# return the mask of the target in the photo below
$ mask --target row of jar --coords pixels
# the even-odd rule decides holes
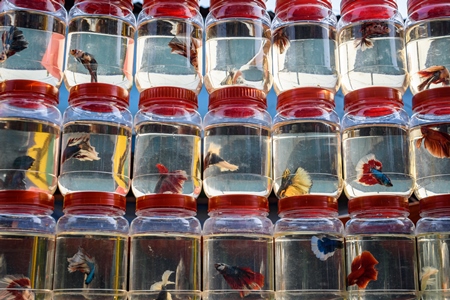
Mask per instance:
[[[160,86],[174,86],[199,92],[203,85],[203,51],[205,55],[205,72],[204,85],[209,93],[226,86],[245,86],[259,89],[267,94],[274,83],[276,94],[299,87],[321,87],[335,93],[341,86],[344,93],[370,86],[383,86],[395,88],[404,93],[409,84],[414,94],[427,89],[444,86],[450,84],[450,56],[441,50],[448,48],[449,38],[450,7],[444,0],[431,4],[422,0],[408,1],[409,17],[406,30],[395,1],[372,0],[356,1],[343,0],[341,4],[342,16],[338,24],[333,14],[330,1],[294,1],[278,0],[273,23],[266,11],[264,0],[254,0],[247,3],[233,0],[211,1],[210,12],[204,23],[196,0],[166,1],[146,0],[139,16],[137,30],[132,1],[124,0],[117,3],[109,1],[77,0],[69,13],[68,35],[65,55],[66,13],[61,3],[49,0],[36,3],[32,1],[6,0],[0,3],[0,29],[3,39],[0,70],[1,80],[31,79],[59,86],[63,78],[68,89],[79,84],[93,82],[107,83],[130,89],[135,81],[139,91]],[[136,43],[136,74],[133,80],[134,52]]]

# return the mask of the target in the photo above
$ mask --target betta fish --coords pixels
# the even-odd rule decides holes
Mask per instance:
[[[284,198],[288,197],[301,195],[308,194],[310,189],[312,185],[312,181],[307,171],[300,167],[298,167],[294,176],[291,176],[291,173],[289,169],[286,169],[283,173],[280,187],[278,193],[278,198]]]
[[[325,237],[320,238],[315,236],[314,235],[311,239],[311,248],[314,253],[316,257],[323,261],[327,260],[329,257],[333,256],[335,251],[338,249],[342,249],[344,245],[343,242],[338,240],[332,239]]]
[[[16,53],[20,52],[27,48],[29,43],[26,40],[24,36],[22,31],[18,29],[14,26],[11,26],[9,30],[2,33],[2,41],[3,49],[0,54],[0,63],[6,62],[7,58],[12,56]]]
[[[239,167],[226,161],[221,157],[219,156],[220,152],[220,146],[216,145],[213,143],[211,143],[204,159],[204,169],[206,169],[211,166],[217,166],[220,170],[221,172],[228,171],[236,171]]]
[[[176,170],[171,172],[162,164],[157,163],[156,166],[160,174],[159,179],[156,185],[154,192],[155,193],[181,194],[183,190],[183,186],[184,182],[188,179],[187,174],[184,170]]]
[[[234,68],[230,68],[227,73],[227,75],[224,80],[220,83],[220,85],[225,86],[232,85],[243,84],[244,83],[243,78],[243,73],[239,70]]]
[[[373,48],[374,45],[372,40],[370,38],[379,36],[383,36],[390,33],[391,31],[387,24],[383,22],[368,22],[361,25],[360,31],[363,36],[359,39],[355,39],[354,44],[355,48],[361,47],[361,51],[365,51],[367,49]]]
[[[62,163],[71,158],[75,158],[81,161],[87,161],[100,160],[100,157],[98,157],[98,152],[96,152],[94,147],[90,145],[90,133],[78,133],[73,135],[68,139],[67,144],[63,152],[62,157]]]
[[[257,272],[255,272],[249,268],[245,268],[234,266],[230,266],[226,264],[222,263],[216,263],[214,266],[219,273],[223,276],[225,280],[232,289],[239,290],[240,297],[243,298],[249,295],[252,290],[261,290],[264,284],[264,276]]]
[[[16,189],[25,190],[26,188],[25,175],[25,171],[30,169],[34,163],[35,159],[29,156],[20,156],[15,159],[12,166],[12,169],[7,172],[4,181],[0,180],[0,188],[5,189]]]
[[[430,85],[433,84],[437,84],[442,83],[443,87],[449,85],[450,81],[450,74],[448,70],[445,66],[432,66],[425,69],[418,71],[418,73],[421,78],[425,78],[425,79],[422,83],[417,86],[418,91],[429,89]]]
[[[273,35],[273,44],[279,49],[279,53],[282,54],[283,54],[290,45],[290,41],[286,34],[285,30],[282,28],[280,28],[276,30]]]
[[[350,286],[356,284],[359,288],[363,289],[367,287],[368,283],[372,280],[377,281],[378,272],[374,266],[379,263],[369,251],[363,251],[361,255],[355,257],[352,262],[351,267],[351,273],[347,277],[347,285]]]
[[[95,276],[96,268],[95,259],[88,255],[83,248],[80,247],[77,253],[72,257],[66,259],[69,263],[68,269],[69,273],[72,273],[78,271],[85,274],[85,284],[87,285],[91,283]]]
[[[185,40],[187,39],[178,38],[175,36],[169,43],[168,45],[171,49],[171,53],[177,54],[183,56],[188,59],[189,59],[191,65],[198,71],[198,50],[201,46],[201,41],[198,39],[190,37],[190,42],[184,41],[183,42],[180,40]],[[189,52],[188,50],[189,47]]]
[[[420,275],[421,287],[421,291],[427,290],[426,289],[428,285],[432,285],[436,283],[436,279],[434,278],[429,278],[432,276],[438,273],[440,271],[439,270],[433,267],[429,266],[421,268],[423,269]]]
[[[167,285],[176,283],[169,281],[169,278],[173,271],[167,270],[163,273],[162,277],[162,281],[157,282],[151,285],[150,290],[155,291],[161,291],[158,295],[157,299],[155,300],[172,300],[171,294],[167,291]]]
[[[97,72],[98,64],[93,55],[78,49],[71,49],[70,52],[71,55],[86,68],[91,76],[91,83],[95,83],[98,82],[97,79]]]
[[[390,179],[382,171],[382,163],[376,159],[374,154],[369,154],[362,158],[357,164],[356,168],[357,176],[356,181],[361,184],[366,186],[370,186],[378,184],[383,185],[388,187],[392,187],[393,185]]]
[[[450,135],[444,132],[438,131],[422,125],[421,129],[422,137],[415,141],[417,149],[418,147],[419,149],[423,141],[424,148],[428,150],[431,155],[438,158],[450,158]]]
[[[1,279],[0,280],[0,299],[5,300],[33,300],[36,298],[32,290],[31,292],[31,284],[30,279],[21,275],[8,275]]]

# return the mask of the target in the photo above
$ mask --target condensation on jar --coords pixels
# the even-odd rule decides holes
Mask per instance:
[[[296,88],[313,87],[319,87],[336,93],[339,88],[339,76],[337,68],[338,51],[336,33],[336,17],[332,11],[331,1],[327,0],[312,1],[308,0],[278,0],[275,9],[275,17],[272,23],[272,43],[274,88],[277,94]]]
[[[135,128],[136,136],[132,187],[135,197],[146,196],[160,198],[160,194],[181,194],[196,198],[200,194],[202,185],[201,174],[201,142],[202,122],[201,117],[197,110],[198,106],[196,94],[189,90],[171,87],[159,87],[146,90],[140,94],[139,110],[135,117]]]
[[[42,0],[38,1],[20,0],[2,0],[0,3],[0,31],[3,46],[0,55],[0,77],[2,81],[7,80],[17,80],[24,79],[37,81],[59,87],[63,78],[63,67],[65,40],[67,21],[67,13],[64,7],[64,0]]]
[[[59,93],[57,88],[51,85],[34,81],[22,80],[10,80],[0,83],[0,143],[2,147],[0,158],[0,190],[30,190],[53,194],[57,187],[58,162],[60,143],[60,135],[62,119],[61,114],[57,108],[59,100]]]
[[[262,91],[241,87],[229,87],[218,90],[211,95],[209,101],[209,110],[204,117],[203,188],[207,198],[226,194],[244,194],[268,197],[272,188],[272,161],[271,118],[267,110],[266,97]]]
[[[63,120],[62,147],[61,153],[60,172],[58,183],[60,192],[64,195],[68,193],[88,191],[108,192],[123,195],[127,194],[131,184],[130,175],[132,125],[132,116],[128,109],[129,93],[124,89],[113,85],[98,83],[89,83],[87,84],[79,85],[71,89],[69,97],[69,107],[64,111]]]
[[[267,12],[264,0],[252,0],[248,1],[236,0],[211,0],[210,11],[205,21],[206,33],[205,58],[205,74],[204,83],[207,90],[210,94],[214,91],[225,87],[236,86],[243,86],[260,90],[267,95],[272,85],[272,79],[271,42],[270,17]]]
[[[134,37],[136,28],[136,21],[133,12],[133,4],[131,0],[76,0],[69,13],[69,19],[64,76],[65,83],[68,90],[77,85],[85,83],[106,83],[130,90],[133,84]]]
[[[339,65],[341,80],[341,87],[344,94],[363,88],[374,86],[395,88],[403,94],[407,89],[409,81],[407,70],[405,48],[405,36],[403,19],[398,10],[396,0],[342,0],[341,5],[341,17],[338,23]]]
[[[301,197],[305,195],[319,195],[329,197],[338,198],[342,191],[341,139],[339,118],[334,109],[334,96],[330,91],[318,88],[302,88],[286,91],[278,96],[277,113],[274,119],[272,130],[273,146],[273,173],[274,183],[273,187],[275,194],[279,199],[289,197]]]
[[[413,193],[414,183],[410,170],[409,126],[409,117],[403,108],[402,95],[398,90],[391,88],[374,87],[363,89],[347,94],[344,100],[344,106],[345,114],[342,120],[343,140],[344,191],[349,198],[377,195],[392,195],[408,197]]]
[[[137,51],[135,83],[139,91],[151,88],[166,86],[171,86],[188,89],[198,94],[202,88],[203,80],[202,74],[203,70],[203,37],[204,25],[202,16],[199,11],[199,5],[198,0],[166,0],[162,1],[154,0],[144,0],[143,8],[138,17]]]

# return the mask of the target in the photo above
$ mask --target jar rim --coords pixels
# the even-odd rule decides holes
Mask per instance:
[[[409,207],[408,198],[403,197],[399,196],[389,195],[378,195],[374,196],[365,196],[354,198],[349,200],[348,205],[348,210],[349,214],[361,212],[366,212],[370,213],[370,210],[379,210],[381,209],[385,211],[394,210],[399,210],[409,212]]]
[[[19,205],[32,206],[50,210],[54,210],[54,196],[50,194],[42,192],[34,191],[30,191],[9,190],[5,191],[0,191],[0,205]]]
[[[306,210],[310,209],[326,211],[331,212],[338,212],[338,202],[336,198],[326,196],[316,195],[303,195],[301,196],[296,196],[279,199],[278,204],[278,213],[279,215],[286,212],[298,210]]]
[[[45,83],[37,81],[29,80],[7,80],[0,83],[0,97],[14,96],[15,95],[33,99],[33,98],[42,99],[43,101],[52,105],[58,105],[59,101],[59,90],[55,86]]]
[[[126,208],[126,197],[118,194],[105,192],[76,192],[74,193],[66,194],[64,197],[63,210],[68,208],[77,207],[98,206],[114,207],[124,211]]]
[[[173,103],[171,104],[177,103],[188,108],[198,109],[198,98],[196,94],[192,91],[187,89],[175,87],[167,86],[158,87],[146,89],[140,93],[139,104],[139,110],[146,106],[154,104],[166,103],[168,104]]]

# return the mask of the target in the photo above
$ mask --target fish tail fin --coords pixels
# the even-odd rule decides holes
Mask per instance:
[[[292,179],[292,184],[296,186],[300,186],[305,188],[303,190],[306,192],[304,193],[308,193],[310,188],[312,185],[312,181],[310,176],[308,172],[304,169],[300,167],[298,167],[294,176]]]
[[[356,181],[363,185],[369,186],[373,185],[378,184],[378,180],[374,177],[371,171],[371,169],[381,169],[382,165],[381,162],[376,159],[374,154],[368,154],[360,159],[357,164],[355,169],[356,169],[357,174],[356,175]]]
[[[239,169],[240,168],[236,165],[229,163],[226,161],[222,161],[217,164],[217,165],[222,172],[227,171],[235,171]]]
[[[162,278],[162,282],[164,287],[165,286],[168,284],[173,284],[173,282],[170,282],[169,279],[170,275],[174,272],[173,271],[167,270],[163,273]]]
[[[429,76],[429,77],[425,79],[422,83],[417,86],[417,88],[420,92],[421,91],[425,89],[429,89],[430,86],[434,78],[433,76]]]

